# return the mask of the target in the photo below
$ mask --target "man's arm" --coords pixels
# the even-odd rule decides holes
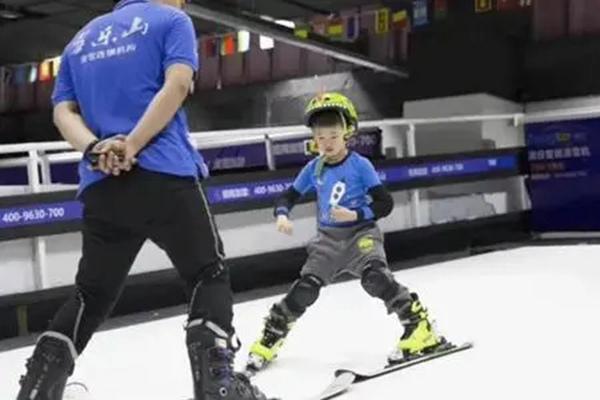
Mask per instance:
[[[183,103],[189,93],[193,83],[193,76],[194,72],[192,68],[185,64],[173,64],[166,70],[165,82],[162,88],[155,96],[147,108],[144,114],[130,134],[126,137],[127,151],[126,157],[133,157],[151,141],[155,136],[159,134],[172,119]]]
[[[90,144],[97,140],[97,138],[90,130],[85,123],[79,111],[77,103],[72,101],[64,101],[59,103],[54,107],[53,114],[53,119],[54,123],[65,140],[69,142],[72,146],[72,147],[83,153]]]

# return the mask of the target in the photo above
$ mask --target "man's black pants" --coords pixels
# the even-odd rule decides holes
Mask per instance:
[[[49,330],[61,333],[72,339],[78,353],[82,352],[94,332],[108,316],[116,303],[133,262],[146,239],[150,239],[165,250],[187,287],[190,300],[189,320],[204,319],[212,321],[228,332],[232,332],[232,297],[228,271],[224,264],[223,247],[204,195],[197,181],[148,171],[138,168],[119,177],[110,177],[87,188],[81,196],[84,204],[82,257],[80,261],[76,278],[76,290],[51,323]]]

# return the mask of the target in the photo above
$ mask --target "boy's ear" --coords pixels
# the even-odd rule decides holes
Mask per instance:
[[[317,142],[313,139],[309,139],[304,141],[304,145],[305,155],[309,156],[318,155],[319,151]]]

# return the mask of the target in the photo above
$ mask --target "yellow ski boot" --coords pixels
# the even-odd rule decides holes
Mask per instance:
[[[404,326],[405,330],[392,354],[388,358],[389,364],[395,364],[411,360],[435,351],[444,345],[447,341],[442,337],[437,334],[429,319],[427,310],[420,302],[417,295],[413,293],[411,295],[413,299],[407,312],[407,316],[401,321]]]
[[[252,375],[263,369],[275,359],[284,343],[286,337],[293,325],[295,319],[283,311],[281,305],[275,304],[271,309],[269,315],[265,320],[265,325],[262,333],[262,337],[253,344],[250,349],[249,356],[246,367],[247,374]]]

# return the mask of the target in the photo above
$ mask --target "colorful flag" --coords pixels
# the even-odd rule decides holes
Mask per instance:
[[[447,0],[434,0],[434,18],[437,19],[442,19],[447,17],[448,11],[448,5]]]
[[[38,69],[36,65],[32,65],[34,66],[30,69],[29,79],[29,83],[35,83],[37,80],[37,73]]]
[[[475,2],[475,12],[478,13],[482,13],[492,11],[492,0],[474,0]]]
[[[11,70],[7,67],[1,67],[0,65],[0,84],[9,84],[11,79],[11,74],[12,76]]]
[[[521,8],[520,2],[524,1],[522,0],[497,0],[497,10],[500,11],[513,11],[518,9]]]
[[[384,8],[376,11],[375,16],[375,33],[379,34],[383,34],[389,32],[390,20],[390,8]]]
[[[203,39],[202,44],[203,42],[202,50],[203,56],[206,58],[211,58],[216,57],[219,53],[220,52],[219,41],[217,37],[211,36],[213,37],[208,37]]]
[[[40,65],[39,63],[39,68],[38,79],[43,82],[51,80],[53,75],[52,74],[52,64],[51,60],[44,60]]]
[[[305,24],[297,23],[294,29],[294,35],[299,38],[303,39],[307,39],[309,37],[310,31],[310,26]]]
[[[338,39],[343,37],[344,31],[344,27],[343,20],[340,18],[334,18],[329,21],[329,23],[327,26],[327,35],[329,38]]]
[[[13,83],[16,85],[21,85],[27,83],[28,79],[30,65],[24,64],[22,65],[15,66],[13,78]]]
[[[428,20],[428,5],[427,0],[414,0],[413,5],[413,26],[420,26],[427,25],[429,21]]]
[[[227,34],[222,38],[221,45],[221,54],[222,56],[226,56],[231,55],[235,53],[237,48],[236,39],[236,35],[234,34]]]
[[[248,31],[238,31],[237,36],[237,50],[238,52],[243,53],[249,51],[250,47],[250,32]]]
[[[52,59],[52,74],[54,78],[58,75],[60,68],[62,59],[61,56],[58,56]]]
[[[408,27],[408,12],[405,10],[400,10],[402,11],[397,11],[392,14],[392,25],[394,29],[404,29]]]
[[[312,32],[318,35],[325,36],[326,36],[327,32],[327,19],[325,19],[321,17],[312,20],[311,23],[312,28]]]
[[[260,35],[259,38],[259,46],[261,50],[266,50],[273,49],[274,47],[274,40],[272,37]]]
[[[359,16],[355,15],[350,15],[345,17],[345,27],[346,25],[345,34],[345,39],[349,41],[354,41],[359,38],[360,32],[360,20]]]

